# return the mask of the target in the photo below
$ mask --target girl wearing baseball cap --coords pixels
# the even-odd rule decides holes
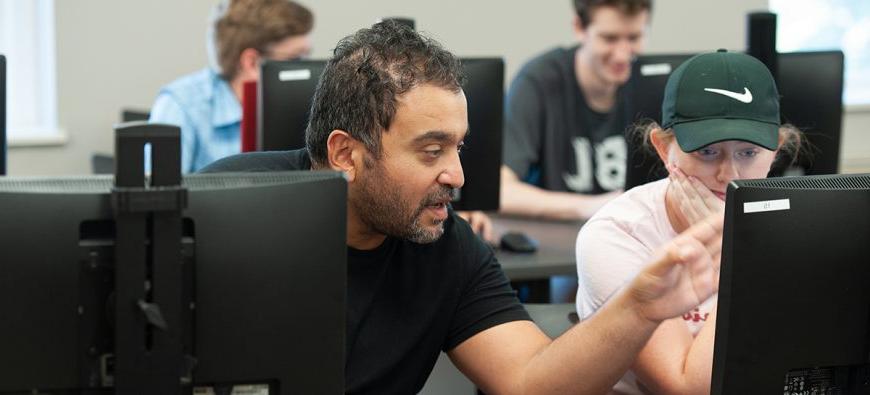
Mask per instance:
[[[580,318],[589,317],[638,272],[650,260],[652,252],[695,223],[710,215],[722,215],[727,185],[734,179],[765,178],[778,155],[795,153],[800,146],[801,133],[792,127],[780,124],[779,97],[772,75],[761,62],[747,55],[720,50],[695,56],[678,67],[669,77],[662,106],[663,122],[661,126],[654,123],[641,127],[644,138],[653,148],[669,172],[668,178],[634,188],[606,205],[585,224],[579,233],[576,245],[579,285],[576,302]],[[716,314],[716,296],[712,296],[682,316],[662,323],[638,356],[633,367],[614,388],[614,394],[692,394],[709,393],[710,389]]]

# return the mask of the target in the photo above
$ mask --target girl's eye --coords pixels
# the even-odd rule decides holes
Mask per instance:
[[[697,151],[700,156],[705,157],[709,157],[714,156],[718,154],[718,151],[714,149],[710,148],[702,148]]]
[[[738,155],[745,158],[751,158],[755,157],[758,153],[758,151],[753,149],[749,149],[751,150],[747,150],[739,152]]]

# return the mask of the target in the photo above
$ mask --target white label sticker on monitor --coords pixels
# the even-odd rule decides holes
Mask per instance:
[[[230,394],[233,395],[269,395],[269,386],[265,384],[261,385],[233,385]],[[214,388],[206,386],[199,386],[193,388],[193,395],[214,395],[218,393]]]
[[[642,76],[647,76],[668,75],[672,70],[672,66],[668,63],[659,63],[655,64],[649,64],[641,65],[640,72]]]
[[[279,81],[290,81],[307,80],[311,78],[311,71],[308,69],[301,69],[297,70],[285,70],[280,72],[278,76]]]
[[[790,210],[790,199],[780,199],[778,200],[773,200],[753,202],[744,202],[744,213],[750,213],[763,212],[785,210]]]

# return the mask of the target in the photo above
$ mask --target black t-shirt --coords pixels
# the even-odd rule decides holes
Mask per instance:
[[[531,319],[518,300],[491,249],[476,237],[466,222],[459,219],[451,210],[443,237],[432,243],[422,245],[390,236],[375,250],[359,250],[348,247],[348,268],[346,354],[346,392],[356,394],[406,394],[420,392],[441,351],[448,351],[479,332],[502,323]],[[272,171],[310,169],[311,165],[306,150],[240,154],[220,160],[204,168],[201,172],[256,171]]]
[[[527,63],[518,73],[511,85],[506,100],[504,147],[504,163],[516,173],[520,179],[548,190],[597,194],[622,188],[624,184],[626,156],[625,130],[630,120],[622,89],[617,93],[616,103],[609,113],[600,113],[590,109],[578,84],[574,67],[576,47],[558,48],[545,53]]]

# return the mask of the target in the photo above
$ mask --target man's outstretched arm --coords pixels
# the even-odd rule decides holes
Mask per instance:
[[[622,193],[622,191],[615,191],[598,195],[592,195],[568,192],[546,190],[520,180],[510,167],[503,165],[501,169],[500,194],[500,212],[506,214],[541,218],[565,220],[587,220],[605,204]]]
[[[599,394],[606,393],[630,367],[641,349],[661,322],[689,311],[718,290],[718,271],[722,229],[722,214],[716,214],[687,230],[662,248],[653,261],[594,315],[553,341],[529,321],[512,322],[496,326],[476,334],[449,352],[451,358],[458,368],[487,393],[492,394]]]

